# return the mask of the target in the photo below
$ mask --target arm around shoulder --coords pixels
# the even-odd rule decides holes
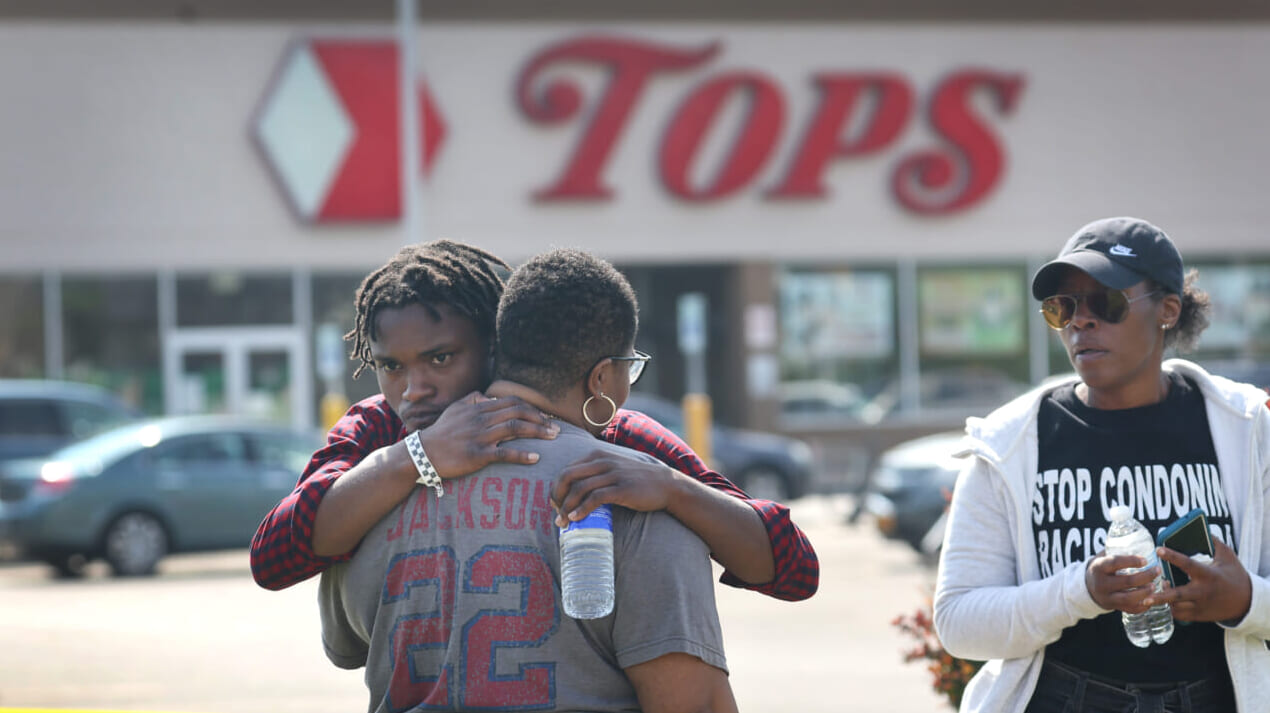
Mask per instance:
[[[695,502],[681,503],[671,511],[711,544],[716,558],[726,569],[721,580],[724,584],[750,589],[781,600],[798,601],[811,597],[818,589],[819,567],[817,556],[808,538],[792,521],[788,508],[777,503],[751,499],[731,481],[713,470],[676,435],[642,413],[623,410],[604,436],[606,440],[650,455],[702,486],[688,491],[696,494]]]

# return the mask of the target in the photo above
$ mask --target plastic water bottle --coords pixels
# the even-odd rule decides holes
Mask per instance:
[[[1117,574],[1129,574],[1159,566],[1154,540],[1144,526],[1133,518],[1131,509],[1123,504],[1110,507],[1112,522],[1107,534],[1106,551],[1107,555],[1137,555],[1147,560],[1143,568],[1128,568],[1119,570]],[[1122,621],[1129,641],[1136,646],[1146,648],[1153,641],[1159,645],[1167,642],[1175,629],[1171,610],[1167,604],[1159,604],[1140,614],[1122,613]],[[1156,592],[1162,591],[1164,580],[1162,573],[1156,577],[1152,586]]]
[[[566,615],[575,619],[597,619],[608,615],[614,608],[614,575],[612,514],[609,506],[604,505],[597,508],[584,519],[571,523],[560,531],[562,604]]]

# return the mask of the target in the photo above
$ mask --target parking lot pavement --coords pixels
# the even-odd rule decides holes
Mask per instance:
[[[852,505],[846,496],[810,496],[791,504],[794,520],[808,534],[821,562],[821,582],[818,594],[803,603],[785,603],[722,586],[717,592],[734,690],[742,711],[820,713],[839,713],[848,710],[876,713],[928,713],[953,710],[931,688],[930,675],[921,663],[903,663],[902,651],[911,645],[891,623],[898,615],[912,613],[927,600],[935,574],[906,544],[882,539],[869,518],[861,518],[853,525],[844,524]]]
[[[171,557],[163,563],[158,578],[116,580],[107,576],[104,566],[93,564],[85,581],[52,581],[42,565],[0,565],[0,633],[0,707],[48,707],[224,713],[339,712],[363,710],[366,703],[361,671],[340,671],[326,662],[320,648],[314,580],[281,592],[265,592],[251,583],[245,551]],[[932,713],[951,710],[933,691],[923,665],[903,663],[901,651],[910,644],[889,622],[917,608],[928,594],[934,573],[902,543],[884,541],[866,519],[846,525],[849,502],[842,496],[812,496],[792,503],[795,521],[804,528],[820,555],[822,576],[819,594],[806,602],[789,603],[722,586],[716,588],[734,691],[742,711],[765,713],[840,713],[849,710],[877,713]]]

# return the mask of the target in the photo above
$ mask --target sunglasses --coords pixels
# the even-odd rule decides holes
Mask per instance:
[[[1123,291],[1106,288],[1101,290],[1080,295],[1053,295],[1042,300],[1040,310],[1047,324],[1055,330],[1061,330],[1070,324],[1081,300],[1095,317],[1104,322],[1115,324],[1122,322],[1128,315],[1132,303],[1150,296],[1157,294],[1159,290],[1152,291],[1130,299]]]
[[[645,353],[636,350],[634,355],[626,356],[615,356],[606,358],[616,361],[629,361],[629,382],[632,386],[638,381],[644,370],[647,363],[651,360],[651,356]]]

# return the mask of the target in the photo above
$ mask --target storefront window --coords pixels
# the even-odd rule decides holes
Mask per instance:
[[[1212,307],[1211,322],[1200,338],[1197,354],[1209,358],[1225,358],[1270,361],[1270,263],[1253,263],[1241,265],[1202,265],[1198,267],[1197,286],[1209,294]]]
[[[895,271],[882,269],[845,269],[837,271],[788,270],[779,276],[781,348],[780,356],[782,416],[785,420],[804,418],[817,419],[862,420],[866,406],[897,378],[899,366],[896,320]]]
[[[293,323],[292,277],[289,273],[251,274],[235,271],[225,271],[200,275],[181,275],[176,279],[177,299],[177,325],[183,327],[250,325],[289,325]]]
[[[1211,301],[1210,326],[1202,333],[1195,353],[1179,355],[1199,362],[1211,372],[1237,380],[1270,389],[1270,263],[1249,261],[1244,264],[1198,264],[1197,286],[1208,294]]]
[[[0,312],[0,378],[38,378],[44,376],[43,290],[41,276],[0,275],[0,305],[6,305]]]
[[[928,415],[949,412],[984,413],[1028,389],[1027,320],[1028,300],[1023,269],[1009,266],[984,267],[928,267],[918,269],[919,373],[918,399],[922,413]]]
[[[161,368],[156,281],[154,277],[67,277],[62,278],[65,374],[68,379],[100,385],[115,392],[126,402],[148,413],[161,413],[163,409],[163,389]]]

